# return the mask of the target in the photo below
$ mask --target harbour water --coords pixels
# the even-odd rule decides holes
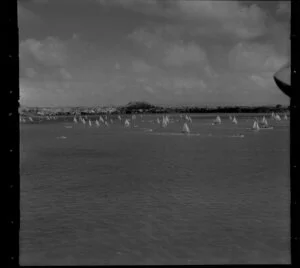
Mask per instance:
[[[290,263],[289,232],[290,219],[289,212],[290,199],[289,180],[289,121],[268,121],[275,127],[271,130],[252,131],[253,118],[237,116],[238,124],[232,124],[226,116],[221,116],[223,124],[211,125],[215,116],[192,115],[193,122],[189,125],[191,133],[187,135],[181,133],[183,121],[178,115],[170,117],[171,121],[166,128],[161,128],[156,121],[157,115],[145,115],[136,119],[136,127],[124,128],[124,121],[115,120],[110,126],[91,127],[62,120],[21,125],[21,202],[20,265],[59,265],[144,264],[231,264]]]

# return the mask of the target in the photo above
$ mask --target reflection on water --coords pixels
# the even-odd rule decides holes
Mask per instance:
[[[67,129],[63,126],[73,124],[61,122],[33,125],[22,125],[21,130],[21,264],[74,264],[203,264],[246,263],[289,263],[289,178],[288,173],[289,159],[288,122],[277,122],[274,130],[254,133],[248,129],[252,122],[240,119],[237,126],[223,120],[221,125],[210,126],[211,120],[194,117],[190,128],[193,136],[167,134],[180,133],[183,123],[175,121],[163,129],[148,120],[155,121],[156,117],[144,116],[143,121],[137,120],[137,128],[125,129],[119,121],[107,128],[85,128],[79,124]],[[144,129],[152,128],[153,132],[145,134]],[[244,138],[227,138],[243,134]],[[63,135],[67,139],[56,139]]]

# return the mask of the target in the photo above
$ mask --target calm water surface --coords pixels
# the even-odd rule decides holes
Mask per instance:
[[[91,128],[61,120],[21,125],[21,202],[20,265],[87,264],[191,264],[290,263],[289,237],[289,121],[268,121],[274,126],[274,130],[264,130],[257,133],[250,130],[254,120],[246,117],[237,118],[240,124],[234,126],[224,115],[222,125],[211,126],[212,117],[192,115],[193,122],[190,126],[192,134],[188,136],[180,134],[183,123],[177,114],[168,127],[163,129],[153,122],[157,116],[145,116],[136,120],[137,127],[127,129],[117,120],[109,127]],[[243,134],[244,138],[234,137],[238,134]]]

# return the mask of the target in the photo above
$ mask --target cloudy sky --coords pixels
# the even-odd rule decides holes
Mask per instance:
[[[210,1],[151,0],[20,0],[18,4],[20,75],[20,104],[31,106],[118,105],[137,100],[148,101],[155,104],[174,104],[223,105],[227,104],[238,105],[288,104],[289,100],[275,85],[271,75],[289,60],[289,30],[290,6],[288,1]]]

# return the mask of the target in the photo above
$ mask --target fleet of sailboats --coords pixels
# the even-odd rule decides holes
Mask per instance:
[[[105,115],[104,118],[100,115],[99,118],[92,121],[90,117],[78,115],[73,116],[73,123],[75,124],[82,123],[85,127],[88,123],[89,128],[90,127],[94,126],[98,128],[102,125],[107,127],[111,124],[112,126],[115,122],[112,117]],[[269,129],[273,129],[273,126],[270,126],[267,118],[271,119],[266,115],[255,119],[251,128],[254,131]],[[162,117],[158,117],[150,122],[155,123],[164,128],[167,128],[169,124],[181,120],[177,120],[172,117],[169,117],[169,115],[162,115]],[[191,132],[189,124],[193,123],[192,122],[192,118],[187,114],[183,115],[179,115],[177,119],[182,118],[184,122],[182,127],[181,132],[187,134]],[[137,117],[134,113],[131,117],[125,118],[124,125],[125,128],[128,128],[132,126],[136,128],[135,123]],[[288,120],[287,114],[282,114],[282,119],[279,114],[272,112],[271,117],[274,121]],[[213,125],[222,123],[221,117],[218,114],[213,121]],[[228,116],[230,121],[234,124],[239,124],[235,115]],[[44,117],[44,120],[50,120],[55,117],[49,115]],[[26,122],[25,117],[21,116],[19,117],[20,123]],[[114,118],[122,122],[122,118],[121,115],[118,115]],[[32,117],[26,117],[30,122],[34,121]],[[139,121],[144,122],[141,117],[139,117]],[[41,122],[38,118],[37,122]]]

